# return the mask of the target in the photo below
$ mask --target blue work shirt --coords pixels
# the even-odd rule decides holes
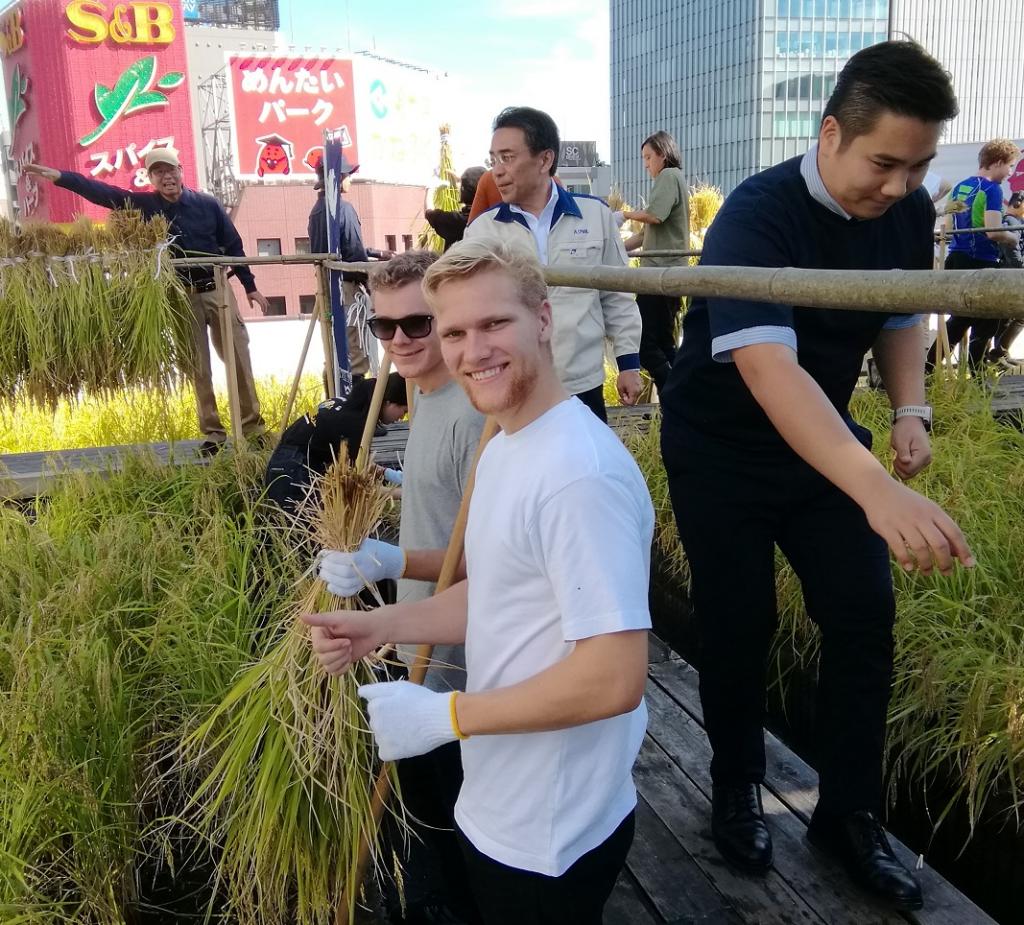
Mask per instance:
[[[164,216],[170,229],[175,256],[245,256],[240,236],[223,207],[213,196],[183,188],[179,201],[171,202],[155,192],[133,192],[109,185],[74,172],[62,171],[55,185],[69,190],[94,204],[110,209],[136,209],[148,220],[157,215]],[[212,267],[188,267],[179,269],[179,273],[189,285],[203,285],[213,281]],[[248,293],[256,290],[255,278],[248,266],[236,266],[231,269]]]

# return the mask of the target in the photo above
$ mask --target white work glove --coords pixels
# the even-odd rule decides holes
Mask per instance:
[[[623,211],[614,211],[612,214],[617,227],[621,227],[624,223],[626,219]]]
[[[366,586],[388,578],[399,579],[405,569],[405,555],[400,547],[367,538],[354,553],[325,550],[321,553],[319,576],[332,594],[341,597],[354,597]]]
[[[401,486],[403,483],[403,472],[400,470],[389,468],[383,468],[383,477],[386,482],[392,485]]]
[[[451,717],[451,693],[439,693],[406,681],[376,683],[360,686],[356,692],[367,701],[367,711],[370,727],[376,739],[380,761],[391,761],[424,754],[442,745],[457,740]]]

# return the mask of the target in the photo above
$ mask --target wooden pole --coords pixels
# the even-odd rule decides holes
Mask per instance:
[[[371,398],[369,412],[366,419],[355,466],[360,469],[366,468],[369,464],[374,434],[379,418],[387,383],[387,377],[390,370],[391,360],[389,351],[385,349]]]
[[[406,390],[406,396],[408,411],[408,417],[410,426],[412,422],[414,413],[415,389],[414,383],[410,380],[406,380],[405,384]]]
[[[297,367],[288,396],[280,428],[281,436],[288,427],[312,338],[318,322],[321,310],[321,303],[317,298],[309,323]]]
[[[329,399],[336,397],[337,391],[335,383],[334,350],[332,327],[330,288],[328,272],[324,264],[320,263],[317,268],[318,280],[318,288],[317,299],[320,310],[321,331],[324,354],[324,375],[325,397]]]
[[[1003,270],[907,271],[814,270],[794,268],[729,267],[699,266],[693,267],[645,268],[591,267],[582,272],[560,267],[545,267],[545,278],[548,285],[675,296],[704,296],[847,310],[875,311],[883,313],[931,313],[948,312],[982,318],[1014,318],[1024,316],[1024,293],[1019,274]],[[378,264],[370,263],[348,264],[331,258],[291,255],[295,258],[184,258],[171,261],[176,266],[251,264],[314,263],[330,269],[365,272]],[[329,322],[329,311],[324,311],[323,318]]]
[[[215,269],[215,283],[220,320],[223,351],[223,357],[227,373],[226,379],[227,383],[231,424],[231,433],[236,450],[243,450],[247,445],[242,429],[238,389],[238,381],[233,334],[233,321],[230,303],[226,267],[220,266]]]
[[[951,371],[952,363],[952,358],[945,315],[943,312],[938,318],[937,333],[936,367],[941,368],[947,373]],[[948,244],[948,237],[946,233],[948,218],[944,216],[939,230],[939,257],[937,269],[941,271],[945,269]]]
[[[589,267],[585,271],[551,266],[543,268],[548,285],[673,296],[687,295],[786,304],[794,306],[911,314],[946,311],[981,318],[1024,317],[1024,292],[1019,271],[995,269],[935,271],[931,270],[898,270],[876,271],[711,266],[652,268]]]
[[[485,446],[498,430],[497,422],[491,418],[487,418],[474,458],[470,474],[451,535],[435,590],[435,595],[445,591],[453,584],[454,576],[463,556],[465,533],[471,499],[475,482],[476,468]],[[350,876],[348,884],[342,895],[335,920],[335,925],[351,922],[354,914],[355,901],[368,865],[370,848],[369,840],[364,836],[361,841],[355,867]],[[372,823],[374,830],[378,828],[391,792],[389,765],[385,764],[381,768],[375,783],[371,804]],[[421,684],[426,673],[433,647],[428,645],[418,647],[413,665],[410,671],[410,682]]]

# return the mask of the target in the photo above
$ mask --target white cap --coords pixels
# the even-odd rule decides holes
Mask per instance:
[[[168,147],[156,147],[146,154],[144,160],[144,164],[147,171],[152,169],[156,164],[160,163],[167,164],[176,168],[180,168],[181,164],[176,150]]]

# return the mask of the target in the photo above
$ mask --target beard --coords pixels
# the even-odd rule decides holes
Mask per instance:
[[[485,415],[500,414],[520,407],[530,395],[538,376],[536,362],[520,367],[514,371],[510,368],[511,378],[503,394],[497,395],[490,395],[485,399],[476,394],[476,390],[471,386],[467,393],[471,403],[478,412]]]

